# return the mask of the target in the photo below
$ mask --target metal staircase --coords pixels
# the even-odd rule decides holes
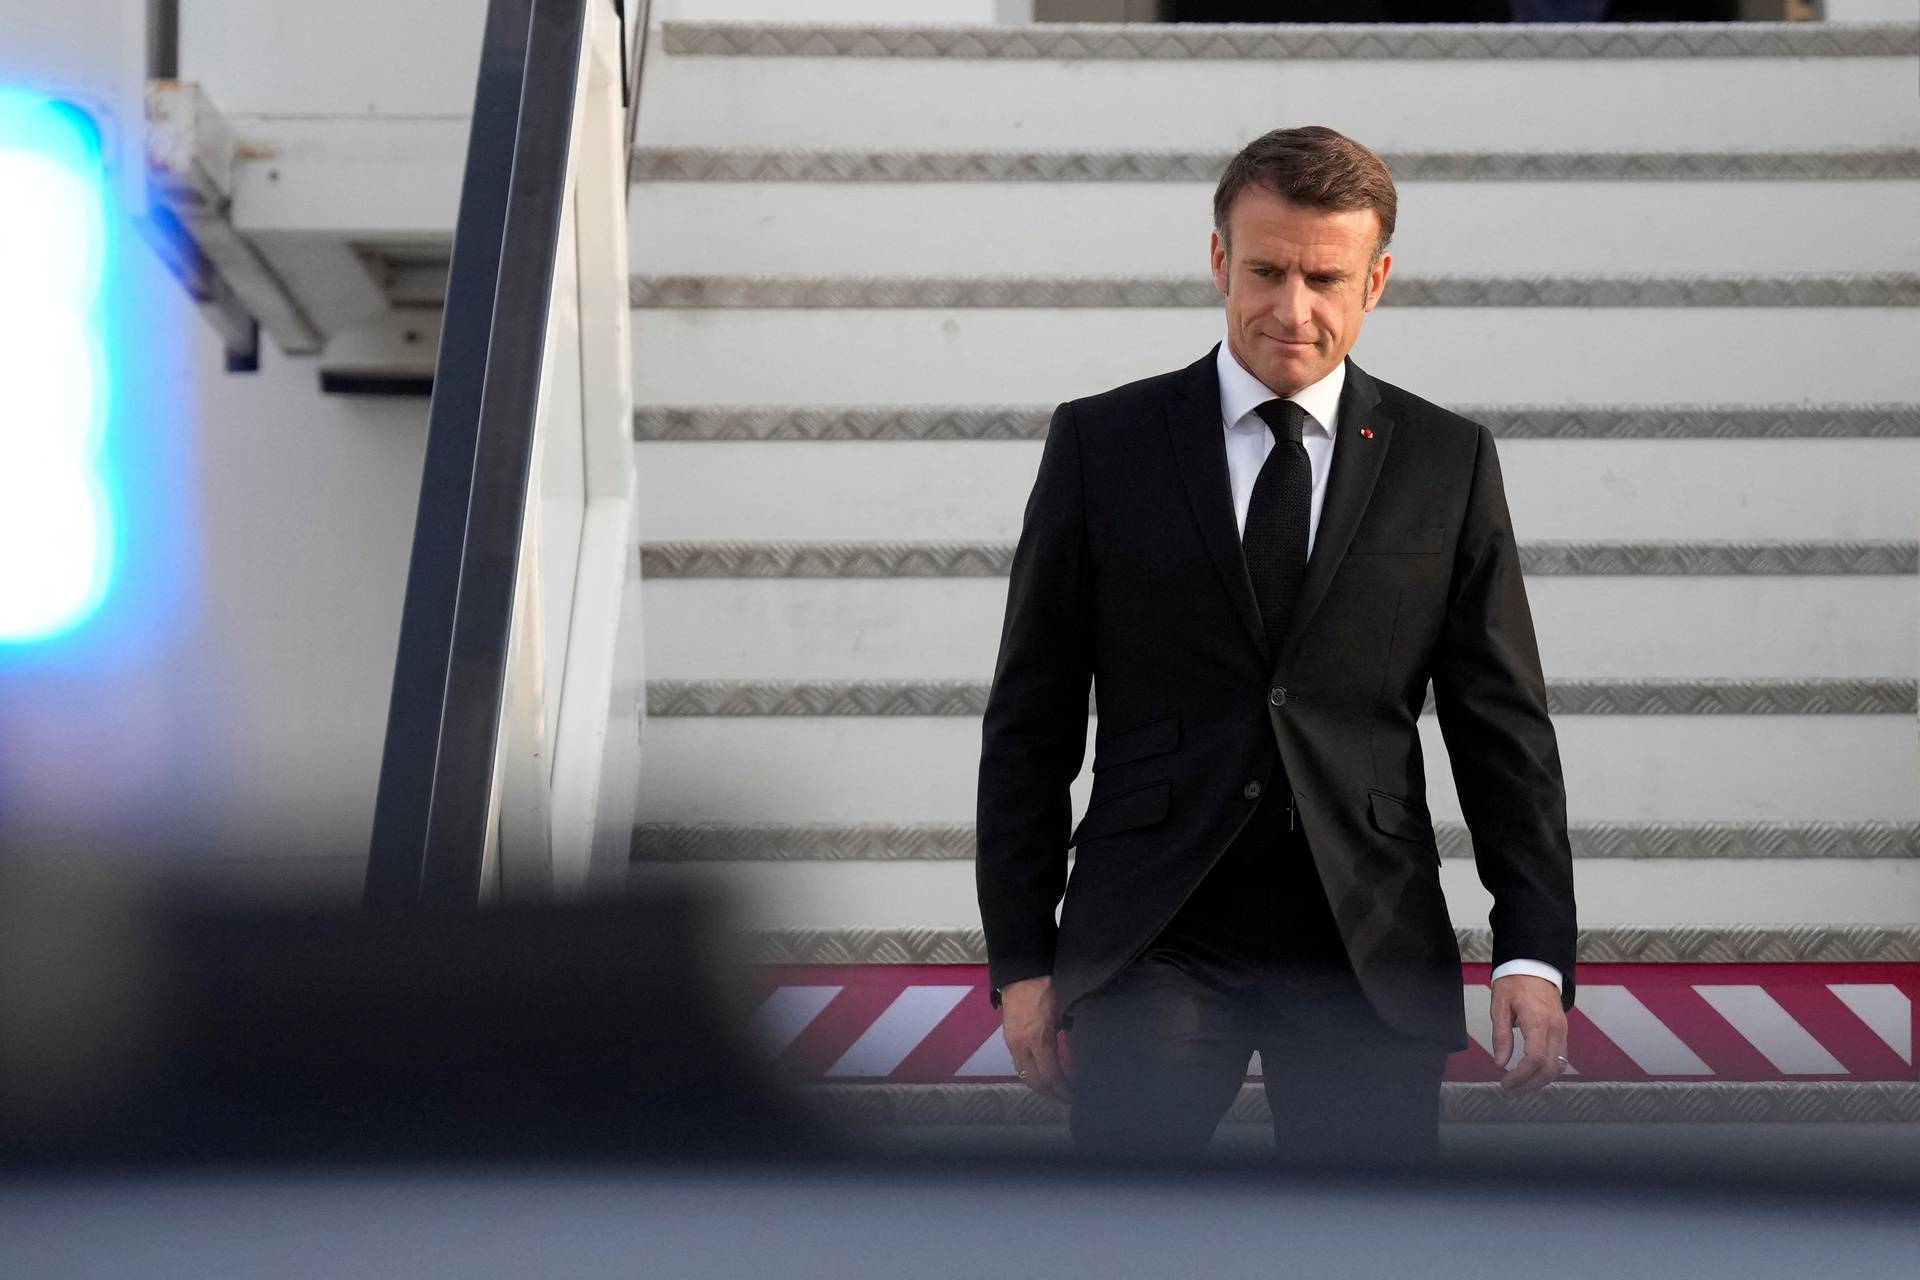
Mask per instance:
[[[878,28],[667,24],[651,31],[630,205],[636,426],[649,699],[633,877],[715,876],[747,895],[769,977],[760,1019],[771,1050],[869,1120],[1003,1122],[1060,1118],[1012,1082],[986,995],[970,856],[979,713],[994,661],[1008,561],[1052,404],[1192,361],[1220,335],[1221,317],[1203,266],[1211,186],[1226,155],[1280,124],[1330,123],[1382,152],[1401,185],[1395,272],[1353,355],[1372,372],[1487,423],[1498,437],[1565,762],[1585,938],[1573,1051],[1581,1076],[1518,1108],[1498,1098],[1484,1046],[1456,1056],[1448,1105],[1454,1118],[1918,1118],[1913,1007],[1920,994],[1920,562],[1920,222],[1920,121],[1911,108],[1916,26]],[[1422,726],[1446,888],[1463,938],[1469,1018],[1485,1015],[1486,907],[1436,724]]]

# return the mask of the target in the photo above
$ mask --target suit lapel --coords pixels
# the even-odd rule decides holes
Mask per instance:
[[[1217,346],[1189,368],[1181,385],[1184,394],[1169,405],[1167,424],[1172,449],[1197,526],[1223,584],[1249,636],[1270,666],[1279,659],[1269,649],[1256,597],[1246,566],[1233,506],[1218,385]],[[1323,600],[1368,505],[1392,438],[1394,421],[1379,409],[1380,395],[1372,379],[1349,359],[1339,405],[1336,443],[1319,522],[1300,592],[1282,639],[1281,655],[1291,654]]]
[[[1188,368],[1181,384],[1183,393],[1168,405],[1167,425],[1171,447],[1199,532],[1225,588],[1253,643],[1265,657],[1270,657],[1255,593],[1245,565],[1233,505],[1216,366],[1218,343],[1208,355]]]
[[[1282,638],[1280,659],[1292,653],[1321,603],[1367,507],[1390,444],[1395,422],[1379,409],[1380,394],[1372,379],[1349,360],[1338,410],[1336,438],[1327,490],[1300,592]],[[1361,434],[1363,428],[1372,432],[1371,439]]]

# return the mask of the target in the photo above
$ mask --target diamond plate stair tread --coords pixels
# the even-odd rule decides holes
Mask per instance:
[[[643,578],[951,578],[1004,577],[1011,570],[1013,543],[819,542],[727,542],[645,542],[641,548]],[[1920,543],[1880,541],[1820,542],[1605,542],[1529,542],[1519,547],[1523,569],[1532,575],[1910,575],[1920,570]]]
[[[1548,708],[1556,715],[1913,715],[1920,692],[1915,681],[1858,679],[1806,680],[1752,678],[1725,680],[1571,680],[1547,682]],[[983,714],[991,685],[977,681],[843,681],[655,680],[647,684],[647,714],[659,716],[975,716]],[[1433,713],[1432,690],[1422,714]]]
[[[868,308],[1217,308],[1220,297],[1211,281],[1200,277],[1039,278],[1035,277],[821,278],[665,275],[632,277],[629,286],[629,305],[639,309],[777,308],[781,309]],[[1894,273],[1668,276],[1397,277],[1378,305],[1393,307],[1903,307],[1920,305],[1920,276]]]
[[[1920,962],[1920,927],[1834,924],[1780,926],[1757,924],[1700,926],[1588,926],[1578,931],[1577,958],[1586,963]],[[914,928],[801,928],[744,930],[747,961],[761,964],[986,964],[984,936],[980,928]],[[1456,927],[1455,934],[1464,962],[1484,962],[1492,960],[1492,931],[1484,927]]]
[[[631,177],[636,184],[646,182],[1185,182],[1213,184],[1230,157],[1228,153],[1058,151],[1050,152],[824,151],[660,147],[635,149]],[[1866,149],[1851,151],[1741,152],[1384,152],[1380,155],[1398,182],[1485,180],[1493,181],[1920,180],[1920,150]]]
[[[634,830],[630,847],[633,861],[835,861],[972,860],[976,853],[973,827],[959,824],[894,825],[640,824]],[[1569,829],[1572,848],[1576,858],[1920,858],[1920,826],[1896,823],[1730,824],[1578,824]],[[1472,857],[1470,834],[1463,823],[1435,823],[1438,850],[1444,859]]]
[[[1459,406],[1458,413],[1482,424],[1498,439],[1690,439],[1909,438],[1920,436],[1920,408],[1905,404],[1836,405],[1616,406]],[[1043,440],[1051,417],[1051,406],[958,406],[718,407],[644,406],[635,411],[636,440]]]
[[[1373,59],[1546,59],[1790,57],[1910,57],[1920,52],[1920,27],[1907,23],[1843,24],[1811,23],[1461,24],[1087,24],[893,26],[663,22],[663,50],[670,55],[720,57],[862,57],[1171,60],[1342,58]]]
[[[1442,1122],[1600,1122],[1623,1123],[1678,1122],[1858,1122],[1920,1122],[1920,1082],[1815,1082],[1581,1083],[1562,1080],[1537,1094],[1518,1098],[1506,1096],[1498,1083],[1446,1083],[1441,1086]],[[799,1092],[845,1123],[883,1125],[1065,1125],[1067,1109],[1018,1084],[809,1084]],[[1245,1083],[1223,1121],[1229,1124],[1270,1124],[1262,1085]]]

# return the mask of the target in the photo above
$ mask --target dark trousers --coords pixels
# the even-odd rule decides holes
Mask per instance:
[[[1285,786],[1271,787],[1241,834],[1152,944],[1110,981],[1077,1001],[1065,1017],[1069,1081],[1074,1095],[1068,1122],[1077,1152],[1094,1157],[1191,1157],[1203,1154],[1246,1079],[1252,1053],[1259,1052],[1277,1159],[1290,1162],[1418,1166],[1437,1155],[1439,1088],[1449,1048],[1407,1036],[1378,1019],[1351,969],[1302,833],[1290,828]]]

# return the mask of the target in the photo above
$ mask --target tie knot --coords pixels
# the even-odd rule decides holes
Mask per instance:
[[[1306,413],[1304,408],[1294,401],[1283,399],[1272,399],[1256,407],[1255,411],[1269,426],[1276,441],[1302,442]]]

